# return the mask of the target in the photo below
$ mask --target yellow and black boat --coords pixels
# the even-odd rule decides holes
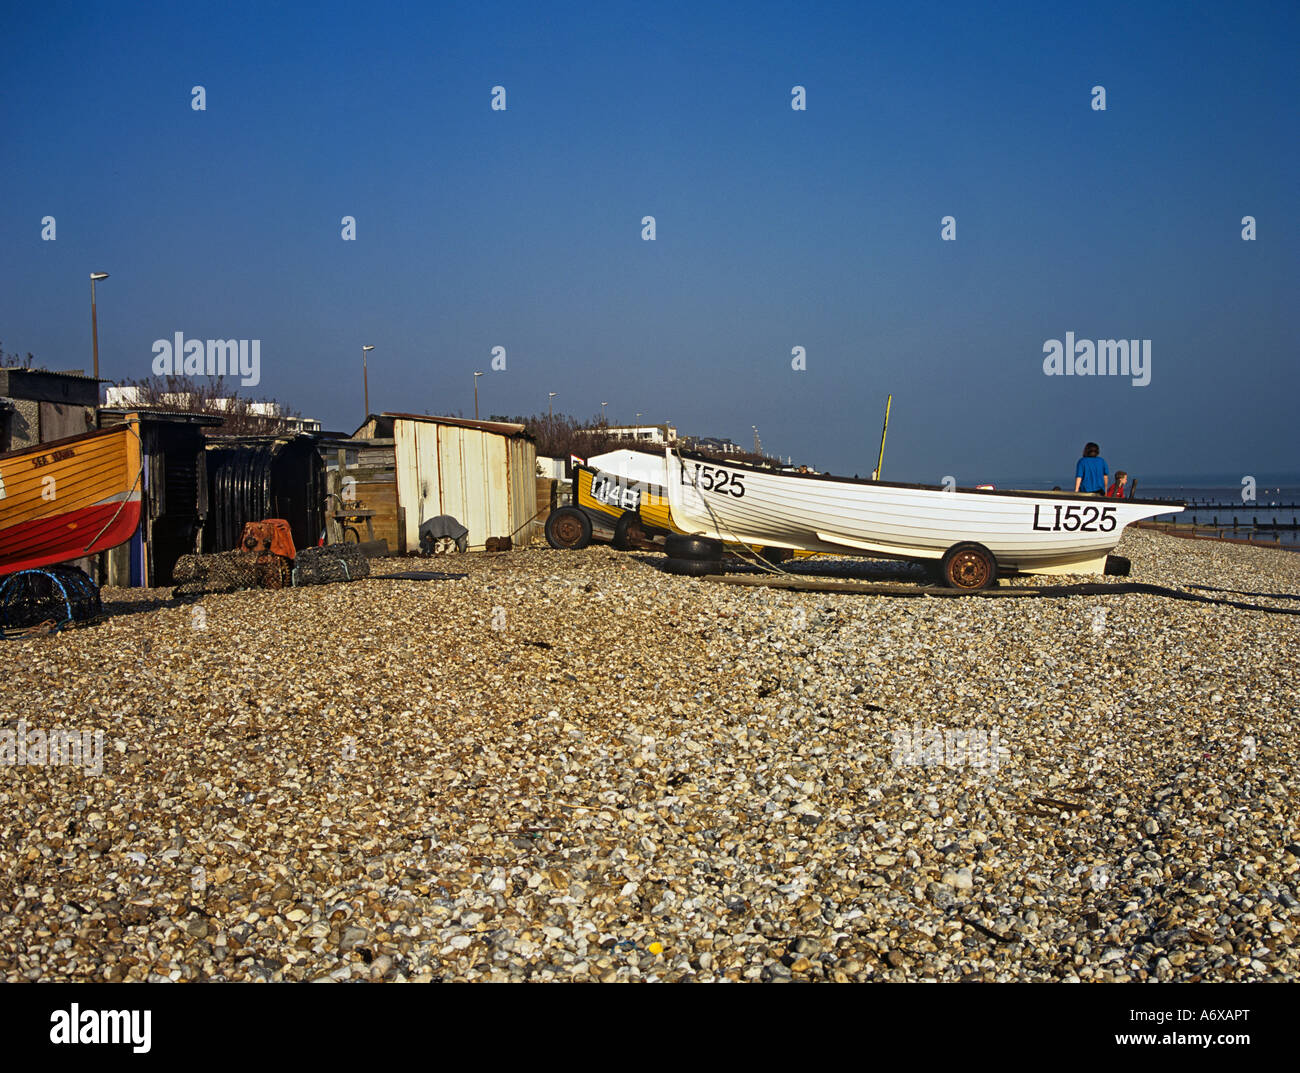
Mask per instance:
[[[654,482],[617,475],[586,464],[574,464],[572,482],[571,506],[561,507],[551,513],[545,525],[545,534],[549,544],[556,549],[575,549],[585,547],[595,540],[607,540],[620,550],[659,550],[669,535],[683,533],[672,522],[667,488]],[[817,553],[750,547],[749,551],[774,562],[792,558],[809,558]],[[741,545],[725,544],[727,550],[738,551]]]
[[[576,464],[573,470],[571,504],[553,511],[546,521],[545,531],[548,542],[553,548],[572,549],[584,547],[608,533],[614,546],[625,550],[635,547],[646,547],[676,531],[671,522],[667,492],[662,486],[618,476],[584,464]]]

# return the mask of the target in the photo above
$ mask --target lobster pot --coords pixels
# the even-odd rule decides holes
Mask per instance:
[[[289,575],[289,561],[280,556],[261,553],[227,552],[208,555],[184,555],[178,559],[172,575],[179,583],[172,592],[175,597],[195,596],[208,593],[220,593],[259,588],[283,588]]]
[[[338,544],[307,548],[298,551],[294,564],[292,582],[296,586],[301,586],[353,580],[371,575],[369,558],[354,545]]]
[[[24,570],[9,576],[0,583],[0,629],[21,630],[52,622],[56,627],[95,620],[103,614],[98,587],[82,570],[69,566],[52,566],[44,568]]]

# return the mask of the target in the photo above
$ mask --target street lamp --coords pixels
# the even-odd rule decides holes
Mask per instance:
[[[605,409],[608,404],[607,402],[601,402],[602,410],[602,424],[607,425],[605,414]]]
[[[553,399],[559,394],[555,392],[548,392],[548,420],[553,419]]]
[[[372,345],[362,345],[363,359],[363,376],[364,388],[365,410],[364,419],[368,419],[370,415],[370,411],[368,399],[368,380],[367,353],[376,348]]]
[[[477,385],[477,378],[485,374],[480,371],[476,371],[473,373],[474,381],[474,394],[475,416],[475,420],[479,420],[478,390]]]
[[[99,366],[97,332],[96,283],[101,280],[109,278],[109,274],[104,272],[91,272],[90,277],[92,288],[92,329],[94,362],[93,375],[97,380],[99,375]]]

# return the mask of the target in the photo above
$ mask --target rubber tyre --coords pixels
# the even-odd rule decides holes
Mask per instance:
[[[941,580],[947,587],[970,592],[979,591],[995,584],[997,576],[996,560],[988,549],[978,543],[964,542],[952,546],[944,555],[940,565]]]
[[[719,561],[723,553],[723,545],[721,541],[701,537],[672,534],[666,539],[665,550],[670,559],[706,561]]]
[[[1109,554],[1106,558],[1104,570],[1104,575],[1111,576],[1128,577],[1131,572],[1131,560],[1124,556]]]
[[[677,575],[691,577],[699,577],[724,573],[720,561],[714,560],[686,559],[671,558],[666,559],[664,566],[666,572]]]
[[[353,544],[359,544],[361,540],[359,531],[353,527],[345,527],[343,533],[344,543]]]
[[[769,564],[776,565],[793,560],[793,553],[792,549],[769,547],[763,547],[759,554],[761,559]]]
[[[626,551],[637,548],[649,543],[650,539],[640,518],[637,514],[630,512],[625,512],[619,518],[615,526],[612,544],[618,550]]]
[[[592,539],[592,524],[590,518],[580,509],[572,507],[561,507],[551,513],[545,522],[545,537],[552,548],[563,550],[574,550],[583,548],[589,545]]]

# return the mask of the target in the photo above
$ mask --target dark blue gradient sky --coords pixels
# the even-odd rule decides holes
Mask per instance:
[[[99,290],[101,374],[116,379],[149,375],[153,340],[173,336],[261,339],[263,394],[348,431],[362,420],[360,344],[371,343],[371,408],[473,414],[472,373],[504,345],[508,368],[480,380],[482,414],[544,411],[549,390],[566,413],[659,421],[748,444],[756,424],[768,449],[834,471],[867,473],[875,460],[886,393],[894,392],[886,477],[969,482],[1023,473],[1069,478],[1084,440],[1099,440],[1111,465],[1154,474],[1296,471],[1297,351],[1300,4],[893,5],[371,5],[92,5],[8,6],[0,41],[0,341],[55,368],[90,367],[89,271],[111,272]],[[1152,382],[1043,375],[1043,343],[1063,336],[1152,339]],[[807,86],[807,112],[791,111],[793,85]],[[956,216],[957,241],[940,241],[940,219]],[[342,216],[356,217],[358,241],[340,240]],[[656,216],[657,241],[641,241],[641,217]],[[494,84],[507,88],[507,111],[489,109]],[[1258,219],[1258,241],[1241,241],[1244,215]],[[791,347],[806,347],[808,370],[791,370]],[[1090,108],[1090,88],[1106,87],[1107,111]],[[206,87],[207,111],[190,109],[194,84]],[[40,240],[45,215],[57,218],[57,240]]]

